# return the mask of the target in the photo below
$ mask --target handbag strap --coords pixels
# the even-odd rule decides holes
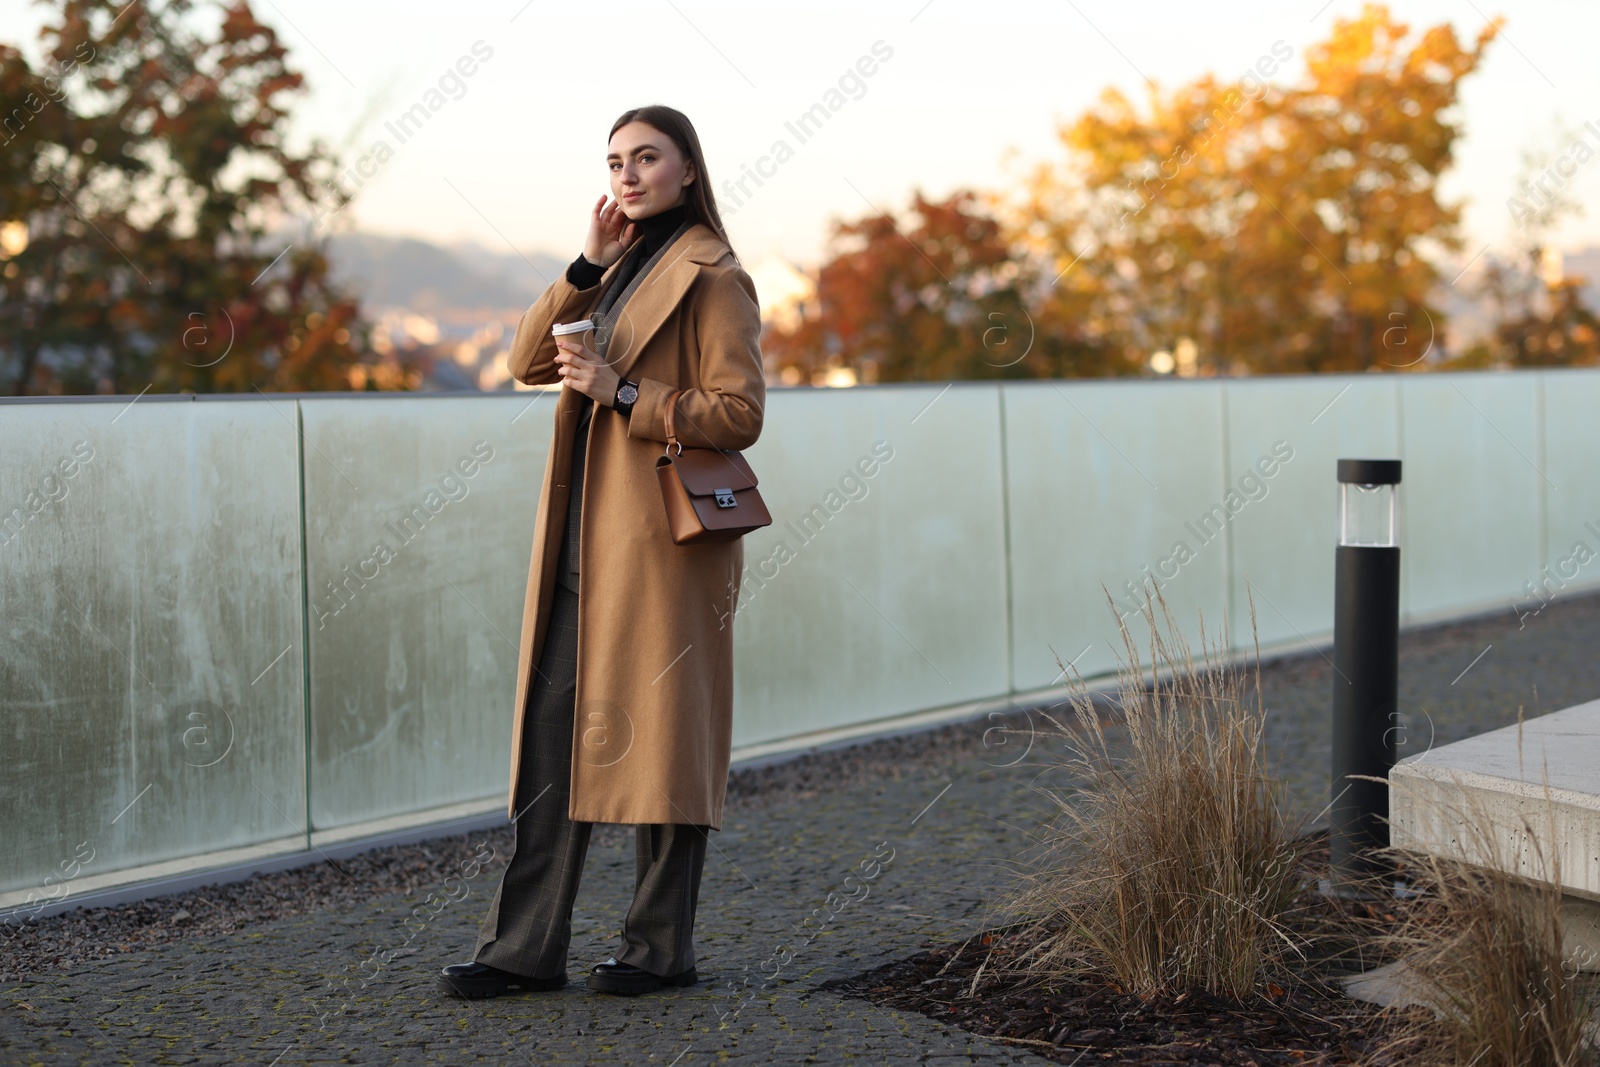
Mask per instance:
[[[682,454],[683,448],[676,435],[675,407],[677,398],[681,395],[681,390],[672,390],[665,403],[665,427],[667,438],[667,454],[671,455],[675,447],[678,455]]]

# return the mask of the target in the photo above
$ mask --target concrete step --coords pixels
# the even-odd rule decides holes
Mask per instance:
[[[1571,958],[1586,970],[1600,969],[1600,772],[1600,700],[1596,700],[1443,746],[1399,763],[1390,773],[1391,842],[1397,846],[1561,884],[1565,931]]]

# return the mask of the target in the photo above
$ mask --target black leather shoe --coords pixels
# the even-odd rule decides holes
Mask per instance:
[[[568,982],[565,974],[551,978],[533,978],[502,970],[489,965],[474,961],[469,963],[446,966],[442,970],[437,987],[443,992],[467,998],[493,997],[509,993],[551,991],[563,988]]]
[[[628,996],[634,996],[655,991],[665,986],[687,987],[696,984],[698,980],[694,967],[674,975],[660,976],[631,965],[619,963],[614,957],[593,968],[587,981],[588,988],[593,991]]]

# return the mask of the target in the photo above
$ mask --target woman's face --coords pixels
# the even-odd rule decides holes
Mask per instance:
[[[630,220],[636,220],[650,217],[683,202],[687,187],[695,178],[692,164],[688,163],[673,141],[657,128],[636,120],[621,127],[611,136],[607,158],[612,194]]]

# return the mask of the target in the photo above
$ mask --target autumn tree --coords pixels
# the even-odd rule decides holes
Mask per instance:
[[[363,360],[364,330],[356,302],[330,283],[324,249],[289,226],[327,196],[333,163],[319,146],[300,154],[286,146],[287,102],[304,85],[273,30],[257,20],[247,0],[196,10],[188,0],[130,3],[120,0],[59,0],[41,34],[43,61],[35,70],[17,48],[0,45],[0,95],[9,105],[0,142],[0,379],[11,392],[348,389],[351,369]]]
[[[936,202],[914,192],[909,209],[898,217],[879,211],[833,225],[829,258],[817,273],[815,293],[791,330],[772,332],[763,345],[778,367],[799,371],[801,381],[835,366],[851,368],[864,381],[1059,376],[1070,373],[1072,360],[1091,356],[1088,347],[1071,339],[1039,337],[1028,308],[1030,276],[1025,275],[1000,224],[974,192],[963,190]]]
[[[1565,278],[1547,285],[1540,306],[1500,319],[1496,324],[1491,336],[1469,349],[1458,365],[1518,367],[1600,365],[1600,319],[1583,298],[1584,278]]]
[[[770,338],[781,365],[808,373],[816,367],[858,366],[882,379],[1143,374],[1160,353],[1186,373],[1344,371],[1396,364],[1384,340],[1398,322],[1444,321],[1430,299],[1439,279],[1432,257],[1459,248],[1460,207],[1440,200],[1438,186],[1461,132],[1455,114],[1461,82],[1476,69],[1497,29],[1490,24],[1467,46],[1444,24],[1415,35],[1380,5],[1368,5],[1358,18],[1336,21],[1328,39],[1306,50],[1304,80],[1286,88],[1271,81],[1294,50],[1281,40],[1236,80],[1207,76],[1168,92],[1152,84],[1142,107],[1114,88],[1058,133],[1067,158],[1035,168],[1017,192],[985,205],[969,192],[932,204],[919,194],[901,219],[875,213],[836,225],[829,259],[816,274],[817,294],[799,326]],[[1021,346],[1011,348],[997,360],[993,342],[1002,337]]]
[[[1444,318],[1428,299],[1438,277],[1428,253],[1459,248],[1460,207],[1441,201],[1436,183],[1451,163],[1460,128],[1452,117],[1462,79],[1476,69],[1496,28],[1488,25],[1469,48],[1444,24],[1415,37],[1381,5],[1368,5],[1356,19],[1337,21],[1329,39],[1307,50],[1305,81],[1289,88],[1265,81],[1293,52],[1279,41],[1246,78],[1228,81],[1207,77],[1167,93],[1152,85],[1144,109],[1110,89],[1094,109],[1059,131],[1068,161],[1035,171],[1014,214],[1013,231],[1034,256],[1063,276],[1044,309],[1046,327],[1077,317],[1090,334],[1139,362],[1188,341],[1199,373],[1358,370],[1388,362],[1382,338],[1396,319]]]
[[[1554,234],[1563,218],[1582,215],[1585,207],[1562,178],[1575,159],[1580,163],[1593,153],[1585,136],[1569,133],[1564,155],[1559,149],[1525,154],[1518,194],[1506,203],[1516,225],[1508,250],[1484,254],[1480,274],[1472,287],[1478,299],[1493,310],[1493,328],[1444,365],[1452,369],[1600,365],[1600,316],[1583,300],[1587,279],[1553,271]]]

